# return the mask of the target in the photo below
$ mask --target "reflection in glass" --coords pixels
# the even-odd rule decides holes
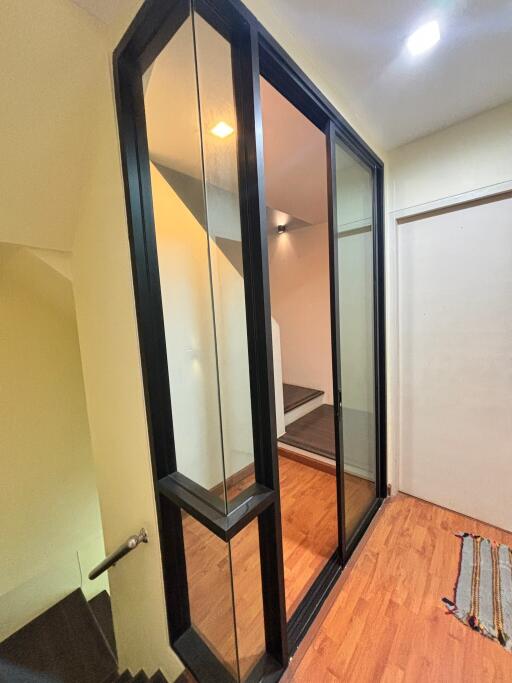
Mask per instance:
[[[345,506],[346,533],[349,540],[376,497],[375,476],[376,455],[375,436],[373,281],[373,187],[371,171],[338,143],[336,143],[337,224],[336,228],[339,278],[341,370]]]
[[[235,631],[235,620],[231,579],[230,545],[219,538],[188,514],[182,512],[183,528],[187,573],[191,622],[192,626],[219,660],[235,679],[239,681]]]
[[[227,543],[220,539],[192,517],[182,512],[191,622],[192,626],[220,661],[229,671],[237,681],[245,682],[265,653],[265,640],[259,543],[258,520],[254,520]]]
[[[260,555],[258,521],[255,519],[240,532],[230,541],[233,578],[233,582],[240,675],[241,681],[245,681],[248,676],[265,652],[265,642]]]
[[[243,474],[245,487],[254,482],[252,420],[245,304],[245,296],[237,157],[237,121],[234,97],[231,45],[203,19],[195,14],[198,84],[203,147],[204,179],[207,213],[211,273],[216,333],[218,370],[227,496],[231,500],[236,494],[234,487]],[[219,135],[219,126],[223,132]]]
[[[171,395],[175,447],[178,471],[225,499],[231,497],[230,482],[244,478],[249,485],[253,480],[253,447],[241,234],[238,192],[237,140],[230,44],[198,16],[189,16],[143,76],[146,121],[151,170],[151,182]],[[219,138],[218,122],[226,124]]]

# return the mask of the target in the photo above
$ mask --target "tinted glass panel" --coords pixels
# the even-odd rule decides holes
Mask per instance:
[[[375,432],[374,342],[373,293],[373,184],[371,171],[340,144],[336,143],[337,224],[336,229],[339,280],[342,413],[344,466],[345,514],[347,538],[349,540],[376,497],[375,477],[376,459]]]
[[[192,626],[200,635],[215,655],[238,681],[238,673],[233,596],[231,578],[231,564],[229,544],[220,539],[188,514],[182,512],[191,622]]]
[[[233,582],[240,674],[241,680],[245,681],[252,670],[265,652],[265,639],[263,613],[262,588],[258,523],[256,518],[230,541],[233,576]]]
[[[237,152],[238,136],[233,82],[231,45],[203,19],[195,14],[198,82],[203,148],[204,177],[209,243],[213,305],[215,318],[219,388],[221,405],[226,486],[228,498],[234,497],[233,486],[242,474],[247,486],[255,480],[252,467],[254,461],[245,300],[245,294],[239,197]]]

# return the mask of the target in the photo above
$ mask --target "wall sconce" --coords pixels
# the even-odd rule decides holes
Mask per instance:
[[[277,232],[278,234],[282,234],[286,232],[287,229],[286,226],[287,225],[281,224],[277,226]]]

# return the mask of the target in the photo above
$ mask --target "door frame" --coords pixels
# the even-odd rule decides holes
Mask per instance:
[[[242,520],[226,514],[219,528],[218,513],[212,515],[200,504],[203,493],[188,482],[185,490],[176,469],[162,307],[156,250],[141,74],[163,48],[184,19],[185,0],[146,0],[113,53],[113,70],[141,356],[159,526],[170,644],[200,680],[228,680],[198,637],[191,633],[188,599],[188,592],[180,508],[185,509],[225,540],[258,517],[267,655],[263,665],[267,672],[260,680],[271,681],[280,677],[342,571],[344,565],[387,494],[386,465],[386,412],[384,315],[383,164],[379,158],[243,4],[238,0],[194,0],[202,15],[233,44],[240,46],[239,59],[232,62],[244,96],[237,101],[242,142],[237,155],[247,174],[247,186],[241,187],[244,261],[250,286],[246,286],[246,307],[250,346],[256,486],[244,498],[247,511]],[[287,624],[286,620],[273,373],[267,241],[259,80],[260,74],[322,131],[330,127],[341,141],[372,170],[374,179],[375,367],[377,464],[377,497],[348,546],[340,535],[341,546],[328,561]],[[338,516],[343,510],[338,498]],[[338,462],[338,480],[342,473]]]

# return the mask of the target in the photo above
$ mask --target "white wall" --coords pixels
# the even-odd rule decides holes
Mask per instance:
[[[511,198],[416,220],[399,226],[399,260],[400,490],[506,529],[512,529],[510,483],[512,479],[512,317],[509,310],[512,297],[512,202]]]
[[[327,224],[314,225],[281,234],[271,233],[268,240],[270,273],[270,287],[272,315],[280,326],[283,382],[323,390],[326,402],[332,404],[332,366],[330,324],[330,301],[328,239]]]
[[[38,250],[2,244],[0,248],[0,316],[2,328],[0,348],[1,388],[0,437],[0,477],[2,493],[2,551],[0,555],[0,641],[80,586],[88,599],[108,586],[105,577],[93,583],[87,580],[87,574],[104,556],[104,546],[86,408],[71,280],[48,264],[54,261],[46,251],[40,259]],[[56,253],[58,265],[69,261],[69,254]]]
[[[389,162],[387,166],[388,186],[388,213],[386,229],[386,288],[388,404],[388,455],[389,477],[395,491],[398,484],[396,468],[399,456],[398,427],[400,417],[398,403],[398,292],[397,233],[396,222],[397,218],[512,187],[512,102],[481,114],[396,149],[389,153]]]

